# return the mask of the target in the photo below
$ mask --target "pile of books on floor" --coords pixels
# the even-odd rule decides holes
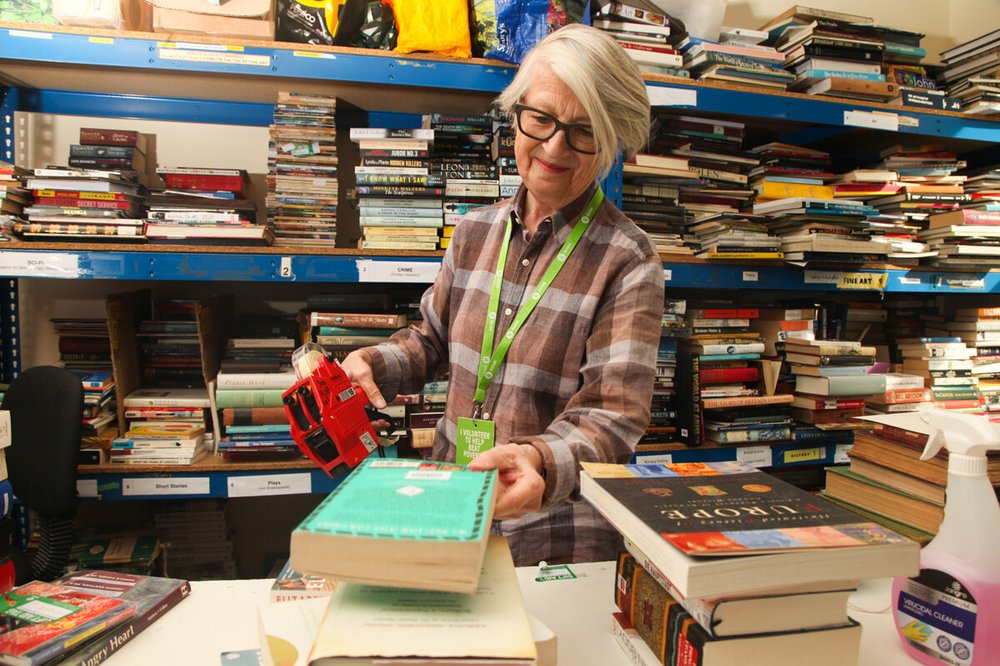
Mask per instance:
[[[654,3],[647,0],[625,0],[618,2],[602,2],[595,5],[596,12],[593,17],[593,25],[611,35],[636,62],[641,71],[678,76],[687,76],[679,48],[689,37],[683,22],[665,12]]]
[[[313,662],[343,660],[373,661],[424,660],[436,662],[534,664],[538,657],[510,551],[504,538],[489,535],[496,494],[496,473],[472,471],[460,465],[414,461],[383,461],[367,458],[292,532],[290,568],[305,575],[319,575],[339,581],[329,598],[304,599],[260,606],[261,646],[266,651],[284,639]],[[318,623],[293,619],[304,617],[321,618]]]
[[[193,580],[234,579],[238,576],[235,552],[235,531],[230,520],[230,509],[227,500],[206,499],[175,502],[158,502],[154,508],[153,524],[161,542],[169,544],[168,563],[170,574]]]
[[[858,663],[861,627],[848,616],[848,596],[861,578],[915,574],[918,568],[919,546],[915,542],[748,465],[734,462],[654,465],[583,464],[580,493],[623,535],[629,553],[620,558],[614,593],[621,614],[611,618],[612,632],[627,653],[643,655],[633,663],[664,664],[696,663],[703,664],[767,663],[773,666],[808,663],[842,666]]]
[[[148,213],[144,233],[150,241],[161,243],[212,245],[270,245],[273,241],[273,232],[268,225],[257,224],[257,206],[250,198],[250,177],[244,169],[237,169],[161,166],[156,169],[166,188],[153,192],[148,198]]]
[[[355,169],[355,193],[359,211],[359,220],[362,236],[358,246],[362,249],[399,250],[437,250],[443,223],[443,198],[445,194],[445,178],[431,170],[431,151],[435,138],[435,130],[420,128],[355,128],[350,129],[350,140],[356,144],[360,153],[360,164]]]
[[[143,227],[143,190],[139,180],[127,178],[119,171],[73,169],[53,167],[35,169],[25,180],[25,187],[33,192],[33,203],[22,210],[27,222],[15,223],[14,230],[23,240],[110,240],[117,242],[145,242]]]
[[[336,97],[280,91],[270,131],[266,204],[268,220],[274,231],[274,244],[281,246],[301,246],[334,247],[336,243],[338,192],[338,164],[336,120]]]

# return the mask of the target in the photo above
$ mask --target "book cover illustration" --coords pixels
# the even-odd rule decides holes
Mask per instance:
[[[309,532],[359,537],[416,540],[481,541],[490,526],[489,504],[495,481],[495,474],[469,470],[460,465],[409,460],[377,460],[367,459],[297,528]],[[456,507],[469,507],[469,510],[455,511]]]
[[[6,592],[0,599],[0,663],[32,665],[43,663],[71,649],[91,636],[126,619],[136,612],[135,603],[81,591],[73,588],[35,581]]]
[[[697,556],[750,555],[801,549],[854,547],[884,543],[904,543],[905,538],[838,506],[740,462],[609,465],[584,462],[585,472],[643,522],[684,553]]]

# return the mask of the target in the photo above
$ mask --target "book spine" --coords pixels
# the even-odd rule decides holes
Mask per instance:
[[[700,370],[700,380],[701,384],[710,384],[736,382],[750,382],[757,381],[758,377],[758,369],[755,367],[747,367],[743,368],[708,368]]]
[[[702,442],[702,425],[701,402],[699,398],[701,391],[700,368],[700,360],[697,354],[688,352],[678,353],[675,386],[679,387],[675,399],[678,403],[677,432],[677,439],[688,446],[700,446]]]
[[[81,128],[79,138],[81,144],[88,145],[96,145],[136,147],[139,142],[139,132],[130,130],[113,130],[101,128]]]
[[[243,192],[243,181],[241,176],[216,175],[180,173],[164,173],[160,175],[168,188],[204,190],[222,190],[234,192]]]
[[[364,313],[335,313],[313,312],[310,316],[310,326],[336,326],[366,328],[397,328],[402,325],[400,317],[394,314]]]
[[[132,202],[120,200],[107,200],[88,198],[60,197],[39,196],[34,200],[34,205],[39,206],[50,206],[70,208],[84,208],[118,210],[123,210],[127,211],[132,210],[135,206]]]
[[[903,89],[900,92],[901,103],[906,106],[910,106],[943,110],[960,111],[962,104],[960,99],[954,97],[928,94],[928,93]]]
[[[224,390],[218,390],[216,394],[216,404],[218,408],[245,407],[275,407],[281,405],[283,389],[265,389],[248,389],[238,390],[234,389]]]

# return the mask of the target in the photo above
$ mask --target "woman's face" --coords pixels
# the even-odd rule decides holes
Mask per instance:
[[[559,131],[543,142],[527,136],[518,129],[515,140],[515,155],[518,169],[529,195],[542,209],[544,215],[562,208],[585,192],[595,178],[598,171],[597,156],[578,152],[568,147],[565,131]],[[531,84],[520,103],[548,113],[564,123],[589,124],[590,118],[571,89],[544,64],[540,63],[535,67]]]

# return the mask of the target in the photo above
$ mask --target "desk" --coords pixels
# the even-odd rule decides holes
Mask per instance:
[[[218,666],[222,652],[258,647],[256,607],[261,603],[268,603],[271,579],[193,582],[191,596],[166,614],[105,663],[111,666]],[[535,568],[519,568],[518,573],[527,607],[558,635],[559,666],[625,666],[628,662],[610,634],[610,615],[614,608],[611,592],[615,565],[609,562],[571,565],[577,579],[534,582]],[[863,624],[860,666],[911,666],[915,663],[906,656],[897,639],[888,613],[889,587],[887,579],[867,582],[851,598],[851,616]],[[862,612],[865,610],[886,610],[880,613]]]

